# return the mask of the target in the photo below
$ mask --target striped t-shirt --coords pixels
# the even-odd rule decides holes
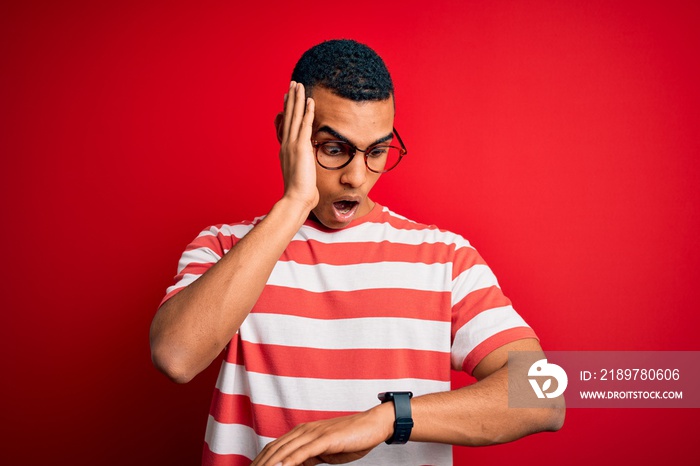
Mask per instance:
[[[248,465],[265,444],[291,430],[296,424],[364,411],[378,404],[377,393],[387,391],[412,391],[414,396],[450,390],[450,369],[463,370],[470,374],[483,357],[502,345],[521,338],[537,338],[500,290],[495,276],[473,247],[462,236],[406,219],[377,204],[372,211],[340,230],[330,230],[310,219],[298,231],[278,261],[258,301],[226,349],[213,397],[205,439],[203,463],[210,465]],[[203,231],[183,252],[174,285],[168,288],[164,302],[204,273],[263,218],[248,222],[215,226]],[[450,445],[410,442],[405,445],[379,445],[355,465],[452,465]]]

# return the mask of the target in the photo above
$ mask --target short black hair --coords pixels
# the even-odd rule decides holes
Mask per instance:
[[[307,96],[311,95],[314,86],[320,86],[326,88],[338,96],[355,101],[377,101],[387,99],[393,95],[394,91],[392,80],[387,68],[380,56],[368,46],[349,39],[336,39],[323,42],[306,51],[298,61],[292,73],[292,80],[304,84]]]

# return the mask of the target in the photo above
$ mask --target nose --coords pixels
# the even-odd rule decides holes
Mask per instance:
[[[368,170],[365,164],[365,157],[363,153],[358,151],[355,155],[350,163],[342,169],[340,181],[343,184],[351,187],[356,188],[364,184],[366,180]]]

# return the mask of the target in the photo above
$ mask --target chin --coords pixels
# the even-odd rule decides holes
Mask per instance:
[[[346,222],[342,222],[342,223],[335,220],[329,221],[321,219],[320,219],[316,216],[317,221],[327,228],[330,229],[339,230],[344,228],[348,226],[351,222],[351,221]]]

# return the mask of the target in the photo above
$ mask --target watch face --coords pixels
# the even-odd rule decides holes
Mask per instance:
[[[388,392],[382,392],[377,395],[379,400],[383,402],[389,401],[393,400],[395,396],[407,394],[409,399],[413,397],[413,393],[409,391],[390,391]]]

